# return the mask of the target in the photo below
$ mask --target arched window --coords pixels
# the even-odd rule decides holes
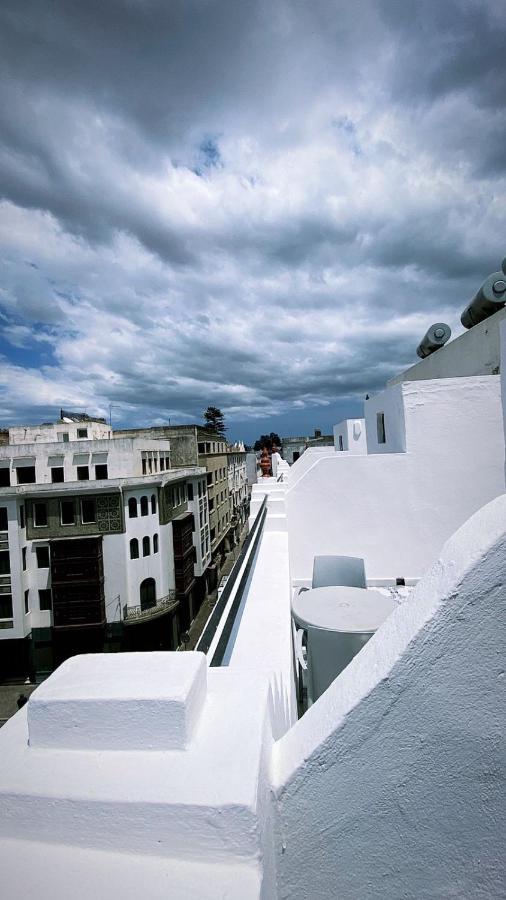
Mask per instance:
[[[156,513],[156,496],[153,494],[151,497],[151,513],[154,514]]]
[[[156,604],[156,581],[152,578],[147,578],[140,584],[140,600],[141,610],[145,610],[154,607]]]
[[[137,499],[133,497],[131,497],[128,502],[128,506],[129,516],[131,518],[137,517]]]
[[[158,552],[158,534],[155,533],[153,536],[153,552],[154,554]]]
[[[150,555],[150,540],[149,536],[144,536],[142,542],[143,551],[143,555],[144,557]]]
[[[139,558],[139,548],[138,539],[134,538],[130,540],[130,557],[131,559],[135,559]]]
[[[148,500],[147,496],[142,496],[140,500],[141,516],[147,516],[148,514]]]

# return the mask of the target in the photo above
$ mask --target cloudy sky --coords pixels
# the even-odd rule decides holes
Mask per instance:
[[[0,235],[2,270],[0,289],[0,418],[3,424],[51,420],[60,406],[112,416],[116,425],[196,421],[209,403],[225,411],[231,436],[252,440],[264,429],[300,434],[359,413],[364,394],[376,392],[395,371],[414,362],[417,342],[432,321],[447,321],[457,334],[461,309],[506,253],[505,30],[504,0],[34,0],[2,0],[0,11]]]

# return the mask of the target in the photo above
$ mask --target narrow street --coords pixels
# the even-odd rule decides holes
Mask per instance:
[[[217,590],[214,590],[204,601],[197,615],[190,626],[189,632],[190,640],[185,646],[184,650],[194,650],[199,640],[211,612],[217,601]],[[246,522],[241,533],[238,545],[230,552],[226,555],[226,559],[221,569],[220,580],[226,575],[230,574],[240,552],[248,533],[248,524]]]

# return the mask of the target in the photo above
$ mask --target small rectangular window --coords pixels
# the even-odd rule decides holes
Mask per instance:
[[[25,590],[24,595],[24,610],[25,614],[29,614],[29,590]]]
[[[69,433],[67,432],[59,432],[57,435],[58,442],[69,442]]]
[[[194,498],[193,485],[192,483],[188,483],[188,499],[189,501],[193,501]]]
[[[4,532],[8,530],[8,522],[7,507],[0,507],[0,532]]]
[[[170,469],[170,459],[167,455],[167,457],[165,457],[165,469],[168,470]]]
[[[45,502],[34,502],[34,525],[37,527],[43,527],[47,526],[47,506]]]
[[[47,611],[52,609],[52,598],[50,589],[42,589],[38,591],[39,595],[39,607],[41,611]]]
[[[9,551],[7,550],[5,551],[0,551],[0,575],[6,575],[10,574],[10,560]]]
[[[339,435],[338,439],[339,445],[339,450],[342,451],[343,451],[343,439],[342,435]]]
[[[211,528],[210,533],[210,537],[212,542],[215,538],[216,530],[215,528]]]
[[[9,467],[0,467],[0,487],[6,487],[10,486],[10,471]]]
[[[97,464],[95,467],[95,476],[96,480],[104,480],[108,479],[108,469],[107,464]]]
[[[27,548],[23,546],[22,551],[22,570],[26,572],[27,564]]]
[[[164,471],[165,467],[165,461],[164,457],[160,457],[160,471]]]
[[[85,465],[81,465],[83,466],[77,466],[77,479],[80,480],[89,480],[89,466]]]
[[[77,438],[80,439],[86,439],[88,436],[88,429],[86,428],[78,428],[77,431]]]
[[[41,546],[36,548],[37,568],[49,568],[49,546]]]
[[[60,517],[62,525],[74,525],[74,500],[62,500],[60,503]]]
[[[377,436],[378,444],[382,444],[386,443],[385,422],[384,412],[377,412]]]
[[[23,529],[25,528],[25,511],[24,504],[22,504],[21,503],[19,512],[20,528]]]
[[[95,499],[81,499],[81,520],[82,524],[90,524],[95,523],[96,519],[96,514]]]
[[[64,469],[61,465],[57,467],[51,467],[51,479],[52,483],[59,483],[64,482]]]
[[[17,478],[17,483],[22,484],[35,483],[36,477],[35,466],[23,466],[16,468]]]
[[[142,474],[146,476],[147,470],[146,458],[142,456]]]
[[[11,595],[0,595],[0,619],[8,618],[12,618],[13,614],[12,597]]]

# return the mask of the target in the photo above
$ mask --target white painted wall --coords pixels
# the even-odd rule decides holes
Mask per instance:
[[[402,453],[406,448],[405,423],[403,385],[399,384],[386,389],[376,396],[364,401],[367,453]],[[379,413],[383,413],[385,426],[385,443],[378,443],[378,436],[377,417]]]
[[[346,419],[339,423],[333,427],[334,441],[334,449],[338,452],[348,452],[363,453],[367,452],[367,445],[364,419]],[[340,437],[342,444],[342,451],[340,445]]]
[[[499,379],[496,375],[476,378],[447,379],[439,382],[417,382],[387,389],[388,399],[404,397],[408,453],[374,453],[364,456],[334,453],[331,457],[317,459],[298,481],[290,480],[286,497],[292,579],[299,583],[311,578],[313,559],[318,553],[364,556],[368,578],[420,577],[445,541],[471,514],[504,490],[504,443]]]
[[[506,318],[506,308],[497,312],[492,316],[470,329],[465,331],[442,348],[390,380],[389,385],[407,381],[494,374],[498,373],[500,362],[500,329]]]
[[[506,567],[506,496],[502,496],[477,513],[448,542],[438,559],[405,604],[400,605],[325,693],[274,747],[274,781],[277,821],[278,897],[293,900],[402,900],[406,898],[489,898],[503,896],[506,873],[502,828],[504,808],[504,760],[503,747]]]

